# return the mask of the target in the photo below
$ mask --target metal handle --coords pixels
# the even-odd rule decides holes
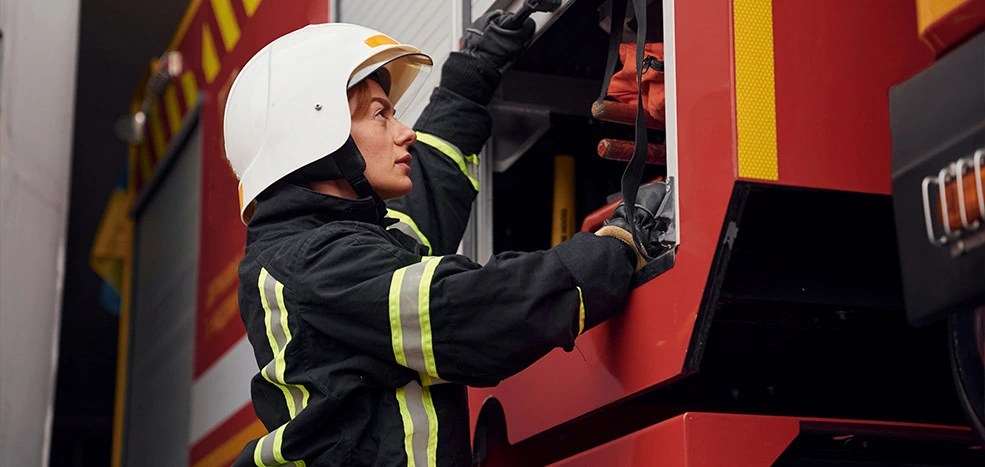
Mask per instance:
[[[931,183],[937,183],[936,178],[931,176],[927,176],[922,180],[921,189],[923,203],[925,224],[928,240],[933,246],[941,246],[945,244],[948,238],[944,237],[938,238],[934,231],[932,214],[930,206],[930,192],[929,188]]]
[[[985,181],[981,170],[985,164],[985,149],[978,149],[971,158],[965,157],[949,164],[940,170],[936,176],[926,176],[921,183],[921,191],[923,206],[925,226],[928,240],[933,246],[942,246],[960,238],[969,233],[978,231],[985,224],[985,220],[976,219],[973,223],[969,221],[965,203],[964,180],[968,167],[974,171],[975,186],[977,193],[978,209],[982,219],[985,219]],[[961,224],[961,228],[951,228],[950,214],[948,209],[947,184],[952,181],[956,183],[957,195],[957,202]],[[938,235],[934,226],[934,215],[931,208],[931,185],[936,185],[936,190],[939,198],[938,202],[941,212],[941,220],[943,235]]]
[[[562,0],[525,0],[521,7],[506,23],[501,26],[507,29],[518,29],[531,14],[535,12],[554,12],[560,5]]]
[[[983,159],[985,159],[985,149],[978,149],[973,157],[973,167],[975,174],[976,185],[978,198],[979,210],[984,223],[985,221],[985,190],[983,190],[983,174],[982,176],[983,168]]]

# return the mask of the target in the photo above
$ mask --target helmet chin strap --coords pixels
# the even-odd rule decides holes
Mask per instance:
[[[309,164],[295,172],[295,177],[300,184],[309,185],[313,182],[332,180],[345,179],[359,198],[372,198],[376,207],[378,215],[378,222],[382,223],[387,211],[385,202],[373,188],[365,177],[366,162],[351,136],[350,136],[341,148],[329,155]]]

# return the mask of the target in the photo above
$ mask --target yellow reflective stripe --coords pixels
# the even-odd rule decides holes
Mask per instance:
[[[274,431],[258,439],[254,451],[254,462],[257,467],[280,467],[290,465],[297,467],[306,467],[306,463],[302,460],[290,461],[285,459],[282,452],[283,446],[283,436],[289,423],[288,422],[274,430]]]
[[[402,327],[400,317],[400,299],[402,284],[406,270],[404,267],[394,272],[391,283],[389,294],[389,312],[391,331],[391,340],[396,362],[402,366],[407,366],[406,358],[403,348],[403,344]]]
[[[427,456],[428,467],[432,467],[436,466],[436,457],[438,438],[438,422],[435,409],[429,387],[422,388],[422,397],[425,411],[427,415],[428,423],[428,433]]]
[[[412,381],[406,387],[396,389],[396,397],[398,404],[404,432],[404,445],[408,466],[424,466],[431,467],[436,466],[436,459],[438,439],[438,421],[432,395],[429,388],[418,385],[416,381]],[[427,374],[421,374],[422,378],[427,378]]]
[[[460,150],[450,143],[436,136],[427,133],[417,132],[417,141],[431,146],[444,154],[455,162],[463,173],[469,180],[475,190],[479,191],[478,170],[479,161],[477,155],[463,156]]]
[[[414,426],[407,403],[406,392],[406,388],[398,388],[396,391],[396,396],[403,424],[404,432],[404,445],[406,454],[408,459],[407,463],[408,467],[416,467],[414,456],[413,440],[414,430]]]
[[[281,311],[281,325],[286,338],[285,344],[282,348],[278,358],[283,364],[280,365],[279,382],[286,384],[285,374],[286,368],[286,348],[292,339],[292,335],[288,325],[288,312],[283,295],[284,285],[278,281],[276,284],[276,298]],[[302,385],[296,384],[291,386],[296,387],[302,394],[301,406],[295,413],[291,415],[292,420],[301,410],[307,407],[310,396],[310,392]]]
[[[294,418],[307,406],[311,393],[301,384],[287,384],[285,375],[286,369],[286,356],[287,348],[292,338],[288,323],[288,312],[284,298],[284,285],[272,277],[264,267],[259,273],[258,284],[260,298],[264,311],[264,321],[269,344],[274,357],[260,371],[263,378],[273,385],[279,387],[284,395],[290,418]]]
[[[584,332],[585,312],[585,307],[582,290],[580,286],[576,286],[579,296],[579,322],[578,335],[580,335]]]
[[[778,180],[773,29],[772,1],[760,0],[733,0],[735,84],[737,135],[737,160],[739,177],[768,180]]]
[[[390,228],[396,228],[412,237],[416,237],[419,242],[428,248],[428,253],[432,253],[432,248],[428,239],[421,231],[411,217],[404,213],[389,208],[387,215],[398,220],[398,223]],[[406,225],[410,231],[408,232],[401,224]]]
[[[435,269],[443,258],[439,257],[427,260],[421,280],[418,296],[420,300],[418,310],[421,330],[422,348],[425,362],[425,366],[427,374],[435,378],[439,378],[436,368],[433,346],[433,341],[430,317],[430,288]]]
[[[272,315],[265,293],[264,285],[268,277],[268,273],[266,269],[262,268],[259,275],[258,282],[258,287],[260,296],[260,300],[265,312],[264,316],[265,322],[265,328],[268,339],[268,342],[275,355],[279,352],[276,340],[273,335],[271,320]]]
[[[401,365],[418,371],[431,377],[434,381],[425,382],[425,385],[441,383],[436,367],[433,338],[430,317],[430,288],[435,270],[441,261],[441,257],[422,257],[422,261],[395,271],[392,277],[388,299],[391,334],[391,342],[396,362]]]

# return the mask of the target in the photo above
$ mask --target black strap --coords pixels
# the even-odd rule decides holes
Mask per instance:
[[[349,183],[356,195],[361,198],[372,198],[377,209],[378,218],[377,221],[381,223],[385,217],[387,212],[386,204],[374,189],[365,177],[364,172],[366,166],[364,160],[356,148],[351,136],[345,146],[351,145],[348,151],[340,151],[334,158],[337,165],[343,176]]]
[[[634,221],[637,190],[641,182],[643,171],[645,167],[648,144],[644,113],[642,89],[642,75],[644,67],[644,51],[647,32],[647,0],[612,0],[612,10],[609,45],[606,72],[599,101],[605,100],[613,74],[623,31],[627,3],[632,2],[637,23],[636,42],[636,62],[638,95],[637,100],[637,113],[635,127],[634,152],[623,174],[621,182],[624,211],[633,230],[632,234],[642,253],[647,256],[640,240],[640,235]]]

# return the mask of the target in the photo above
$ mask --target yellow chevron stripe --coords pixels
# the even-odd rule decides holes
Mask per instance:
[[[240,37],[241,32],[230,0],[211,0],[212,7],[219,27],[220,32],[226,51],[230,51],[234,48]]]
[[[186,109],[191,109],[194,105],[197,99],[197,93],[198,93],[196,76],[193,71],[189,70],[184,73],[181,78],[182,91],[185,99]]]
[[[217,53],[211,31],[208,24],[203,24],[202,45],[202,67],[207,83],[211,84],[220,70],[221,66]]]
[[[243,0],[244,9],[249,17],[252,17],[262,0]]]
[[[158,160],[164,157],[167,150],[167,142],[160,117],[160,102],[156,100],[150,111],[148,118],[148,122],[151,132],[151,138]]]
[[[170,84],[166,89],[163,96],[167,120],[172,136],[176,134],[180,127],[182,121],[179,102],[178,103],[177,91],[174,85]]]

